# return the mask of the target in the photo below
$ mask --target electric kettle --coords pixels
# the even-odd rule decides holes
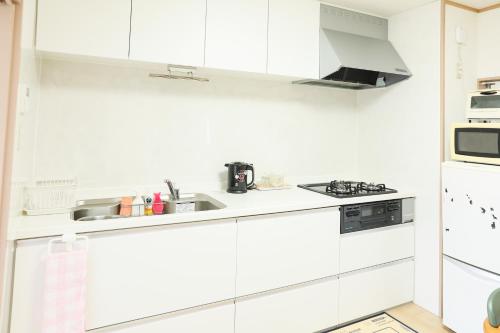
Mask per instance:
[[[228,179],[227,192],[232,193],[245,193],[254,186],[254,182],[255,176],[253,165],[248,163],[240,162],[234,162],[230,163],[226,163],[225,165],[228,169]],[[251,182],[248,182],[248,175],[251,171]]]

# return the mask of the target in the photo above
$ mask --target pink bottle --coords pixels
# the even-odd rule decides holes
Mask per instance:
[[[155,215],[159,215],[163,214],[164,205],[161,199],[161,194],[159,191],[158,193],[154,193],[153,207],[152,208],[153,212]]]

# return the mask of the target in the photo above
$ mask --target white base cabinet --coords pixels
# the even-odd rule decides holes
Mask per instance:
[[[238,248],[237,252],[238,264],[238,269],[236,285],[238,296],[246,295],[309,281],[338,274],[338,248],[340,225],[340,213],[338,208],[329,208],[287,213],[250,217],[238,219]]]
[[[414,292],[414,264],[413,260],[407,260],[387,264],[345,274],[340,276],[339,283],[339,322],[343,323],[387,309],[413,300]]]
[[[413,256],[413,225],[406,225],[340,236],[340,213],[338,207],[334,207],[231,219],[94,233],[89,235],[89,251],[87,269],[86,330],[117,333],[198,332],[236,333],[271,332],[303,333],[321,330],[413,300],[414,263],[410,258],[365,268],[397,257]],[[18,241],[16,247],[11,326],[10,333],[31,333],[40,331],[43,288],[44,257],[47,252],[48,238]],[[340,267],[344,270],[361,269],[340,274]],[[373,251],[360,251],[364,246]]]
[[[482,325],[487,316],[487,301],[489,296],[492,291],[500,287],[500,275],[493,274],[463,263],[445,256],[443,262],[443,324],[450,328],[457,333],[482,333],[483,329]]]
[[[235,298],[236,260],[236,220],[221,220],[220,221],[145,228],[121,231],[97,233],[90,236],[87,274],[86,329],[88,330],[220,301]],[[11,333],[37,332],[40,322],[41,297],[43,285],[40,280],[43,276],[43,258],[47,250],[47,239],[20,241],[16,252]]]
[[[211,306],[208,308],[196,309],[185,312],[177,313],[159,318],[152,318],[139,321],[93,331],[95,333],[166,333],[170,332],[175,333],[192,333],[196,332],[219,333],[234,333],[234,303]]]
[[[295,333],[310,333],[334,326],[338,324],[338,281],[336,277],[325,281],[320,281],[304,286],[296,286],[289,289],[279,290],[270,294],[256,295],[236,302],[235,333],[274,333],[278,332]]]
[[[407,258],[413,257],[415,245],[414,240],[414,223],[408,223],[384,228],[380,228],[358,232],[343,234],[340,237],[340,272],[343,273]],[[367,249],[362,251],[359,249]]]

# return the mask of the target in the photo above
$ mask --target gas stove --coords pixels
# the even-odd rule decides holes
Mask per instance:
[[[335,180],[328,183],[319,183],[298,185],[298,187],[319,193],[337,198],[344,198],[366,196],[394,193],[398,191],[387,187],[383,184],[368,183],[364,182],[350,181]]]

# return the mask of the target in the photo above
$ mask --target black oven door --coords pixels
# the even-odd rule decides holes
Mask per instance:
[[[455,128],[455,140],[454,144],[455,150],[455,154],[465,156],[481,158],[500,158],[500,128],[482,127],[463,127],[461,128]]]

